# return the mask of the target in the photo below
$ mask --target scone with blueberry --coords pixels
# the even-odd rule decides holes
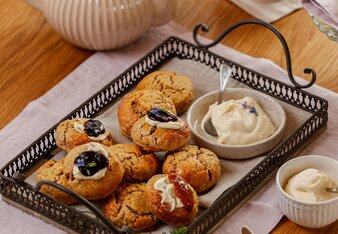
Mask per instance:
[[[121,132],[124,136],[130,137],[132,128],[135,122],[140,118],[145,115],[154,107],[167,109],[169,111],[176,114],[176,110],[174,104],[171,99],[167,97],[159,91],[153,90],[142,90],[140,91],[132,92],[123,98],[118,109],[118,116],[119,124]]]
[[[38,169],[36,177],[38,181],[45,179],[50,180],[63,186],[73,191],[89,200],[95,200],[105,198],[114,192],[117,188],[122,180],[124,173],[124,168],[118,159],[113,155],[108,147],[94,142],[93,142],[78,146],[71,150],[63,159],[58,162],[52,161],[46,162],[48,163]],[[43,185],[40,191],[47,194],[55,199],[70,205],[75,202],[74,199],[68,199],[69,196],[65,196],[64,193],[61,193],[56,189],[46,185]]]
[[[76,118],[64,121],[59,124],[56,130],[56,142],[57,146],[66,152],[68,152],[76,146],[91,142],[97,142],[104,145],[108,146],[112,145],[112,137],[111,133],[106,130],[102,123],[98,120],[83,118]]]
[[[156,108],[152,108],[146,115],[138,120],[133,126],[131,132],[131,137],[134,143],[142,149],[146,151],[152,152],[165,151],[174,151],[187,144],[189,140],[190,136],[190,131],[187,123],[182,120],[176,116],[172,113],[164,109]]]

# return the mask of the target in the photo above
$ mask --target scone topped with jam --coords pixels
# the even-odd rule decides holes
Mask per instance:
[[[191,81],[189,77],[177,75],[175,72],[169,71],[155,71],[148,75],[140,81],[137,86],[137,90],[156,90],[161,91],[164,95],[172,100],[176,108],[177,114],[180,114],[187,110],[192,102],[195,96],[195,91]]]
[[[187,123],[182,120],[172,113],[164,109],[156,108],[152,108],[146,115],[138,120],[133,126],[131,133],[131,137],[134,143],[138,145],[142,149],[146,151],[154,152],[163,151],[173,151],[187,144],[189,140],[190,135],[190,131]]]
[[[176,110],[174,105],[170,98],[166,97],[163,93],[155,90],[142,90],[140,91],[133,92],[128,95],[124,97],[120,104],[118,111],[118,116],[119,124],[121,132],[124,136],[130,137],[132,128],[134,124],[138,119],[147,114],[153,107],[162,108],[168,110],[176,115]]]
[[[85,118],[74,118],[76,119],[68,120],[64,121],[59,124],[56,130],[56,143],[58,147],[67,152],[68,152],[76,146],[91,142],[97,142],[107,146],[112,145],[112,136],[110,132],[105,129],[102,123],[98,120],[89,119]]]
[[[192,222],[198,211],[199,200],[197,195],[193,188],[181,177],[179,175],[173,174],[166,175],[162,174],[159,174],[152,177],[147,183],[146,191],[151,204],[152,211],[157,217],[159,219],[168,224],[176,226],[187,225]]]
[[[63,159],[58,162],[52,160],[37,170],[37,181],[45,179],[51,180],[75,192],[89,200],[95,200],[105,198],[114,192],[117,188],[122,180],[124,173],[124,168],[118,159],[113,155],[108,147],[94,142],[92,142],[78,146],[71,150]],[[73,199],[69,199],[57,190],[49,186],[43,185],[40,191],[47,194],[54,198],[67,204],[75,203]]]

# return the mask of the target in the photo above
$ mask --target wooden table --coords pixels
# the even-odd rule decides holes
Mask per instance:
[[[0,106],[0,128],[2,128],[18,115],[29,102],[41,96],[65,77],[86,59],[91,56],[93,52],[79,49],[67,43],[56,33],[51,28],[41,13],[28,6],[21,0],[0,0],[0,89],[1,93]],[[272,24],[280,30],[288,42],[292,56],[294,73],[305,78],[310,78],[303,74],[303,68],[308,67],[315,68],[318,74],[317,84],[334,91],[338,93],[338,44],[329,40],[315,27],[307,13],[302,9]],[[203,36],[214,39],[226,28],[239,20],[252,18],[253,17],[227,0],[179,0],[180,9],[175,21],[191,31],[195,24],[203,22],[209,25],[211,29],[209,33]],[[257,57],[269,58],[285,69],[284,52],[279,42],[271,32],[258,26],[246,26],[231,33],[222,43],[242,52]],[[331,225],[320,229],[309,229],[303,228],[293,223],[284,217],[272,233],[338,233],[338,221]]]

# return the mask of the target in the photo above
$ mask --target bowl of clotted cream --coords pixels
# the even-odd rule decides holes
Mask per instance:
[[[292,159],[281,166],[277,173],[276,179],[277,191],[279,198],[279,204],[283,214],[287,216],[292,221],[303,227],[312,228],[320,228],[335,222],[338,218],[338,193],[327,192],[327,188],[332,188],[338,186],[338,161],[331,158],[317,155],[309,155]]]
[[[274,148],[282,139],[284,133],[286,118],[285,112],[279,103],[269,96],[255,90],[244,88],[227,88],[224,94],[223,102],[217,106],[218,95],[218,91],[208,93],[202,96],[193,103],[189,109],[187,115],[187,120],[192,134],[192,138],[197,145],[207,148],[213,151],[221,158],[234,159],[241,159],[250,158],[267,152]],[[210,117],[213,125],[217,131],[218,136],[213,136],[207,133],[204,128],[204,123]]]

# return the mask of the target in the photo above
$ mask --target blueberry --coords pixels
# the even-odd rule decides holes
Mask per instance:
[[[95,137],[99,136],[101,134],[105,133],[105,129],[100,121],[96,120],[89,120],[84,123],[84,131],[89,135],[87,136]]]
[[[86,151],[81,153],[75,158],[74,163],[79,169],[81,173],[85,176],[91,176],[95,174],[100,170],[107,167],[109,162],[107,158],[101,153],[92,151]]]
[[[167,111],[163,109],[157,108],[152,108],[147,114],[150,119],[155,121],[162,122],[174,122],[178,121],[178,120],[177,116],[174,115]]]

